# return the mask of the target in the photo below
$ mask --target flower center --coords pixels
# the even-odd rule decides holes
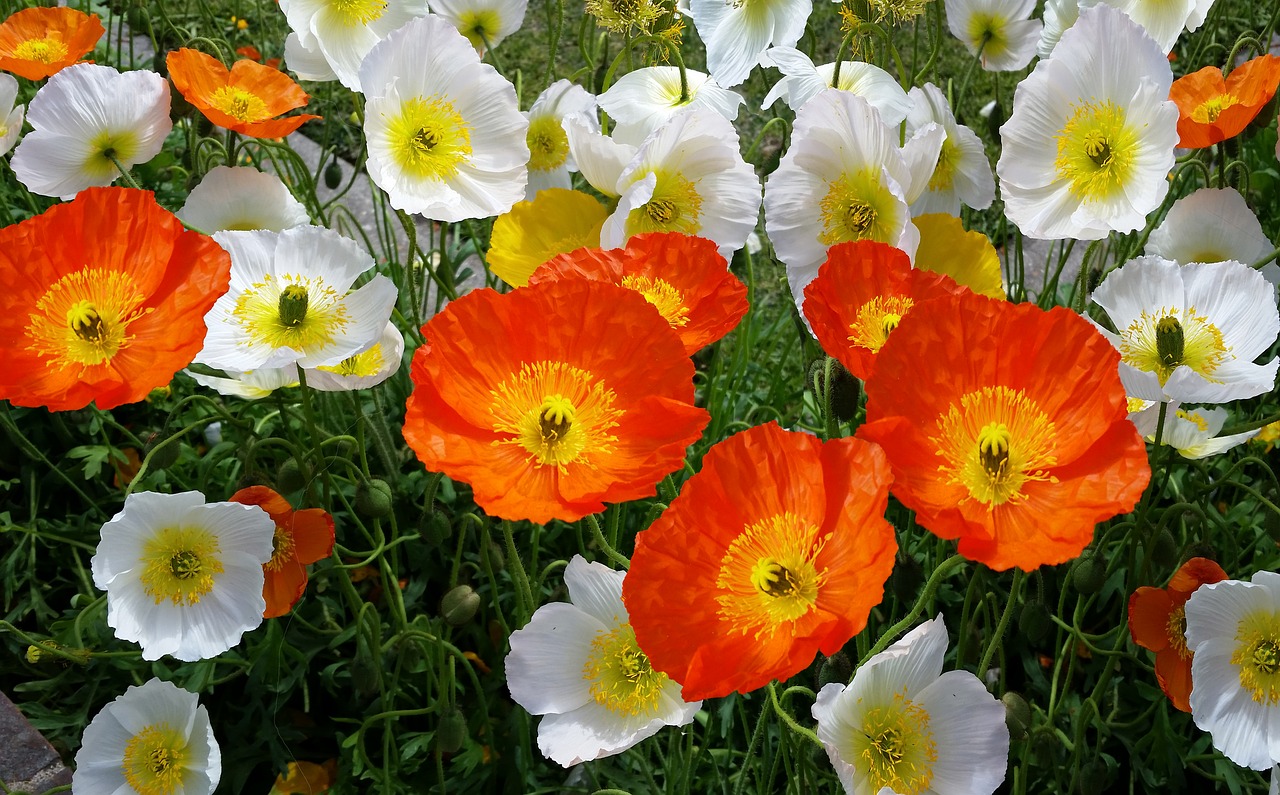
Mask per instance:
[[[1231,663],[1239,667],[1239,677],[1242,688],[1248,692],[1256,703],[1271,705],[1280,704],[1280,616],[1267,611],[1256,611],[1241,617],[1236,634],[1237,646],[1230,659]]]
[[[638,645],[630,623],[625,623],[608,632],[601,632],[595,638],[583,670],[584,678],[590,681],[590,693],[597,703],[613,712],[632,716],[656,713],[662,691],[670,679],[667,675],[653,669],[648,658]]]
[[[265,565],[266,569],[273,571],[280,571],[287,562],[296,557],[295,552],[295,542],[292,533],[284,527],[277,525],[272,539],[273,547],[272,556]]]
[[[854,345],[877,353],[887,340],[890,333],[897,327],[902,317],[913,305],[913,300],[906,296],[877,296],[860,308],[850,326],[850,333],[846,339]]]
[[[678,232],[694,236],[701,230],[700,213],[702,200],[694,183],[681,175],[662,171],[655,171],[656,181],[654,192],[647,203],[631,211],[626,223],[628,235],[634,235],[649,232]]]
[[[46,359],[48,367],[89,367],[108,363],[120,351],[127,348],[133,338],[127,332],[129,324],[153,310],[139,307],[144,299],[128,275],[120,272],[90,268],[64,276],[51,286],[37,302],[25,331],[30,343],[27,349]]]
[[[348,321],[346,308],[339,293],[321,279],[288,274],[282,278],[288,281],[283,285],[270,273],[241,294],[231,312],[231,322],[240,326],[249,339],[249,345],[265,345],[273,349],[290,348],[308,355],[332,344],[345,331]]]
[[[1192,655],[1187,646],[1185,634],[1186,628],[1185,604],[1176,608],[1170,613],[1166,629],[1170,648],[1174,649],[1180,659],[1185,660],[1190,659]]]
[[[967,33],[971,42],[980,48],[981,56],[988,58],[999,58],[1007,51],[1009,44],[1007,29],[1010,21],[1006,16],[989,13],[975,13],[970,16]]]
[[[227,86],[217,89],[210,98],[209,102],[212,107],[232,117],[241,122],[250,122],[259,121],[269,117],[264,100],[258,96],[240,88]]]
[[[180,733],[167,723],[150,724],[131,737],[125,747],[121,767],[125,779],[131,788],[141,795],[171,795],[183,789],[183,775],[187,762],[186,742]]]
[[[426,98],[417,97],[406,100],[402,105],[399,114],[387,122],[386,134],[392,157],[404,171],[415,178],[441,181],[457,175],[460,166],[470,161],[472,150],[469,127],[451,103],[439,95]]]
[[[140,562],[142,572],[140,579],[146,592],[158,605],[167,599],[174,605],[189,606],[198,603],[214,586],[214,576],[223,572],[218,538],[202,527],[166,527],[144,542]]]
[[[1121,340],[1120,351],[1123,361],[1138,370],[1155,373],[1162,387],[1178,367],[1187,366],[1208,381],[1217,382],[1211,376],[1230,356],[1230,350],[1224,343],[1221,331],[1204,316],[1197,313],[1195,306],[1182,309],[1163,308],[1154,313],[1143,312],[1120,333]]]
[[[526,460],[536,466],[553,466],[561,468],[576,462],[594,468],[592,460],[596,455],[609,452],[617,438],[608,432],[617,425],[622,412],[612,407],[616,394],[588,372],[563,362],[524,363],[518,372],[492,392],[491,409],[496,434],[509,434],[510,438],[495,440],[494,445],[514,444],[523,448],[528,455]]]
[[[459,30],[466,37],[473,47],[479,50],[485,48],[487,39],[490,45],[498,33],[501,19],[496,9],[484,9],[482,10],[468,10],[459,15]]]
[[[529,169],[533,171],[548,171],[558,168],[566,162],[569,151],[567,136],[558,119],[553,116],[541,116],[531,120],[526,138],[530,153]]]
[[[878,171],[867,169],[860,172],[843,175],[829,184],[828,191],[819,204],[824,227],[818,241],[829,247],[838,243],[868,239],[888,243],[897,226],[897,215],[893,210],[893,195],[880,183]]]
[[[1206,101],[1194,109],[1191,114],[1192,121],[1202,124],[1211,124],[1217,121],[1223,110],[1240,103],[1240,99],[1231,93],[1224,93]]]
[[[381,344],[377,343],[366,351],[349,356],[334,366],[319,366],[318,369],[344,376],[353,377],[369,377],[377,375],[382,369],[384,365],[384,357]]]
[[[1006,502],[1024,499],[1023,487],[1030,481],[1057,481],[1044,470],[1057,464],[1051,452],[1056,435],[1056,425],[1021,391],[1002,386],[991,386],[967,394],[938,419],[938,435],[929,439],[938,446],[937,454],[944,459],[938,470],[950,482],[965,485],[971,498],[994,508]]]
[[[13,58],[49,64],[61,61],[67,58],[68,50],[61,38],[60,34],[51,32],[48,36],[38,39],[29,39],[20,43],[14,48]]]
[[[868,710],[864,713],[862,724],[852,732],[845,758],[861,760],[871,782],[870,792],[877,792],[886,787],[901,795],[918,795],[928,789],[933,777],[933,766],[937,760],[937,749],[930,730],[930,715],[918,704],[908,699],[904,691],[895,695],[893,704]]]
[[[108,130],[101,130],[88,141],[89,157],[78,166],[82,171],[96,180],[114,181],[120,172],[112,158],[119,161],[127,167],[135,161],[140,147],[140,138],[134,130]]]
[[[934,192],[953,190],[955,174],[960,157],[959,149],[949,135],[943,141],[936,166],[927,186],[928,190]]]
[[[1107,199],[1122,191],[1133,175],[1140,135],[1127,125],[1125,110],[1111,101],[1087,103],[1075,106],[1072,114],[1057,135],[1057,158],[1054,165],[1058,178],[1068,180],[1070,193],[1084,204]]]
[[[666,280],[637,275],[628,275],[623,277],[622,286],[640,293],[649,303],[653,304],[673,328],[681,328],[687,325],[689,309],[684,303],[683,294]]]
[[[331,0],[329,7],[337,17],[340,23],[348,27],[366,26],[382,17],[386,10],[387,4],[386,0]]]
[[[794,635],[796,621],[814,609],[826,572],[817,568],[815,560],[825,544],[826,536],[819,538],[819,528],[794,514],[784,513],[747,527],[729,546],[722,560],[716,584],[720,616],[730,625],[730,630],[758,637],[785,629]]]

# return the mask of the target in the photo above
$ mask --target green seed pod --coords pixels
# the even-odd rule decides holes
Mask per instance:
[[[1102,758],[1095,758],[1083,766],[1080,771],[1077,791],[1082,795],[1095,795],[1106,790],[1109,783],[1110,773],[1108,766]]]
[[[1025,603],[1018,617],[1018,626],[1020,633],[1033,643],[1038,643],[1047,637],[1053,625],[1052,619],[1046,605],[1038,600]]]
[[[1163,569],[1173,569],[1178,563],[1178,545],[1168,528],[1162,528],[1159,533],[1150,543],[1148,549],[1152,562]]]
[[[1009,690],[1000,698],[1006,709],[1006,723],[1012,740],[1017,740],[1025,739],[1031,725],[1032,715],[1030,707],[1026,700],[1018,693]]]
[[[841,422],[848,422],[856,417],[859,397],[859,382],[839,361],[831,359],[831,379],[832,387],[831,403],[833,415]],[[809,381],[819,402],[823,399],[825,390],[826,359],[819,359],[810,366]]]
[[[850,659],[842,650],[825,659],[820,667],[818,675],[818,690],[830,683],[844,684],[848,683],[853,673],[853,668]]]
[[[1099,592],[1105,583],[1107,573],[1107,564],[1098,553],[1087,553],[1077,560],[1072,570],[1072,583],[1081,594],[1091,594]]]
[[[355,498],[355,508],[362,516],[375,519],[385,518],[391,514],[394,506],[394,501],[391,487],[383,480],[374,478],[360,483],[357,487]]]
[[[480,597],[470,586],[465,584],[456,586],[445,594],[441,603],[440,611],[446,622],[455,627],[460,626],[470,621],[474,617],[480,606]]]
[[[1056,757],[1061,746],[1059,740],[1052,730],[1042,726],[1041,729],[1032,733],[1030,741],[1036,764],[1042,767],[1048,767],[1056,763]]]
[[[420,524],[419,531],[428,545],[438,546],[447,541],[452,536],[453,527],[448,517],[438,509],[424,517]]]
[[[468,734],[466,720],[460,711],[455,707],[448,707],[441,716],[436,731],[436,748],[440,753],[449,754],[455,753],[463,747]]]
[[[173,441],[158,447],[158,444],[167,441],[156,434],[151,437],[148,442],[146,454],[150,456],[149,468],[161,470],[167,469],[177,461],[180,455],[180,442]]]
[[[494,542],[490,542],[488,550],[489,559],[495,573],[505,569],[505,557],[501,546]]]
[[[362,635],[358,635],[356,654],[351,663],[350,670],[353,684],[358,694],[365,697],[372,695],[379,690],[381,681],[380,659],[376,658],[377,650],[371,647]]]
[[[297,459],[287,459],[279,468],[276,478],[276,490],[282,494],[287,494],[302,490],[306,485],[309,479],[309,474]]]
[[[336,159],[330,161],[324,170],[323,175],[324,184],[328,189],[333,190],[338,188],[342,181],[343,175],[341,167]]]

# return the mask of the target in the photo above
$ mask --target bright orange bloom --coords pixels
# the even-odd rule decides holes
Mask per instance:
[[[892,526],[884,519],[891,476],[884,452],[854,437],[822,442],[809,434],[784,431],[774,422],[735,435],[709,449],[700,472],[687,481],[680,495],[653,525],[640,533],[622,593],[637,640],[654,667],[682,684],[685,701],[752,691],[775,679],[786,679],[808,667],[817,651],[832,655],[865,626],[870,610],[882,600],[884,584],[892,569],[897,548]]]
[[[411,376],[415,388],[408,402],[403,436],[427,468],[472,484],[475,501],[492,516],[544,523],[554,518],[570,521],[604,510],[604,502],[619,502],[654,495],[657,481],[682,465],[686,447],[698,438],[710,415],[694,405],[693,366],[678,338],[654,307],[633,291],[599,281],[567,280],[517,289],[508,295],[481,289],[452,302],[422,328],[426,340],[413,357]]]
[[[884,243],[867,240],[839,244],[829,249],[827,261],[822,265],[817,277],[805,287],[804,311],[820,344],[827,353],[838,360],[856,377],[865,380],[871,377],[877,353],[911,307],[931,298],[957,294],[965,290],[948,276],[913,268],[905,252]]]
[[[83,56],[92,50],[105,31],[99,17],[64,7],[24,9],[13,14],[0,24],[0,69],[31,80],[41,80],[76,62]]]
[[[1225,80],[1220,68],[1209,66],[1178,79],[1172,84],[1170,97],[1178,107],[1180,116],[1177,128],[1180,138],[1178,146],[1182,148],[1202,148],[1239,135],[1274,95],[1280,82],[1280,57],[1267,54],[1257,57],[1234,69]]]
[[[999,570],[1054,564],[1076,557],[1092,539],[1095,523],[1132,509],[1151,477],[1144,442],[1127,416],[1126,396],[1118,374],[1119,354],[1087,320],[1063,307],[1046,312],[1031,304],[1013,304],[967,293],[922,304],[904,319],[877,356],[876,371],[867,383],[867,422],[856,435],[882,445],[894,472],[893,494],[916,513],[917,522],[942,538],[959,538],[959,553]]]
[[[249,59],[237,60],[229,70],[218,60],[197,50],[181,49],[168,53],[167,60],[170,78],[183,97],[216,125],[256,138],[279,138],[294,132],[306,121],[321,118],[315,115],[302,114],[281,118],[274,118],[288,111],[305,106],[310,98],[295,82],[282,72]]]
[[[1170,580],[1166,588],[1140,587],[1131,596],[1129,603],[1129,629],[1134,643],[1156,653],[1156,676],[1160,686],[1177,710],[1190,713],[1189,696],[1192,688],[1191,673],[1193,654],[1187,647],[1185,633],[1186,627],[1185,604],[1200,585],[1218,582],[1227,579],[1225,571],[1213,560],[1197,557],[1187,561]]]
[[[723,337],[736,326],[748,309],[746,286],[732,274],[713,241],[673,232],[634,235],[623,249],[584,248],[554,257],[540,266],[529,279],[529,285],[577,277],[610,282],[637,291],[653,304],[679,335],[688,355]]]
[[[46,406],[53,410],[79,409],[94,401],[103,409],[144,399],[152,389],[167,385],[175,372],[190,363],[201,348],[207,330],[203,318],[230,283],[230,256],[208,236],[185,230],[176,217],[159,206],[150,192],[125,188],[87,188],[68,203],[56,205],[43,214],[0,230],[0,397],[22,406]]]
[[[302,596],[308,581],[306,565],[322,560],[331,554],[335,540],[334,522],[330,514],[322,509],[316,508],[295,511],[285,498],[273,490],[264,486],[252,486],[238,491],[230,497],[230,501],[248,505],[257,505],[266,511],[276,526],[272,557],[263,567],[265,577],[263,595],[266,602],[264,618],[272,618],[286,615]]]

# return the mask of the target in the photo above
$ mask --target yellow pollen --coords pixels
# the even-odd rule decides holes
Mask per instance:
[[[719,612],[731,632],[760,636],[783,630],[794,633],[794,623],[814,608],[825,577],[825,569],[819,570],[815,562],[827,539],[819,536],[819,528],[794,514],[784,513],[750,525],[731,543],[722,559],[716,583]]]
[[[891,235],[897,231],[897,217],[893,210],[895,199],[885,186],[881,184],[878,170],[867,169],[860,172],[843,175],[829,183],[828,190],[819,205],[823,226],[819,239],[826,246],[866,239],[889,243]]]
[[[425,98],[417,97],[406,100],[401,106],[399,114],[386,120],[385,137],[393,158],[409,176],[419,179],[443,181],[456,175],[461,165],[469,162],[473,152],[470,137],[470,128],[451,102],[439,95]]]
[[[128,332],[129,325],[153,310],[141,306],[144,299],[128,274],[96,268],[89,268],[65,276],[51,286],[37,302],[25,331],[30,343],[26,349],[46,359],[50,368],[85,368],[106,364],[123,349],[127,349],[133,338]]]
[[[949,135],[944,139],[934,171],[927,186],[929,191],[939,192],[951,190],[954,186],[954,180],[960,156],[959,149]]]
[[[1162,387],[1178,367],[1187,366],[1208,381],[1218,383],[1212,376],[1231,357],[1230,350],[1224,343],[1221,331],[1193,306],[1182,309],[1162,308],[1153,313],[1144,312],[1120,332],[1120,353],[1124,362],[1139,370],[1155,373]]]
[[[1202,433],[1208,432],[1208,421],[1200,414],[1189,412],[1180,409],[1176,411],[1176,416],[1195,425],[1198,430]]]
[[[340,23],[348,27],[366,26],[382,17],[387,8],[387,0],[330,0],[330,7],[335,13]]]
[[[869,791],[877,792],[886,787],[901,795],[918,795],[928,789],[933,779],[933,767],[937,760],[937,748],[930,729],[930,716],[919,704],[908,699],[904,691],[895,695],[892,705],[869,709],[863,716],[862,725],[854,728],[843,756],[848,759],[860,759],[870,781]]]
[[[561,469],[570,464],[578,464],[593,468],[595,456],[611,453],[616,437],[610,433],[623,413],[612,407],[616,394],[590,373],[563,362],[522,363],[520,370],[490,393],[493,401],[490,407],[494,432],[510,437],[494,441],[493,445],[516,445],[527,451],[527,461],[536,466],[554,466]]]
[[[1004,55],[1009,48],[1008,27],[1011,20],[1003,15],[979,12],[972,14],[969,20],[967,31],[971,43],[981,48],[981,54],[983,58],[998,58]]]
[[[683,294],[666,280],[636,275],[623,276],[622,286],[640,293],[649,303],[653,304],[673,328],[681,328],[687,325],[689,309],[684,303]]]
[[[265,101],[257,95],[240,88],[228,86],[224,86],[216,90],[209,99],[210,106],[232,117],[241,122],[256,122],[269,117]]]
[[[854,345],[877,353],[886,342],[890,333],[896,328],[901,319],[913,305],[913,300],[906,296],[885,295],[876,297],[859,308],[854,320],[850,325],[850,333],[847,339]]]
[[[183,790],[183,775],[187,762],[186,741],[179,732],[166,723],[148,725],[130,738],[125,747],[121,765],[121,770],[128,785],[140,795],[172,795]]]
[[[273,537],[273,549],[272,556],[265,565],[266,569],[274,572],[282,569],[286,563],[294,558],[295,541],[292,534],[286,529],[277,524]]]
[[[1166,628],[1169,646],[1176,651],[1180,659],[1185,660],[1190,659],[1192,655],[1187,646],[1185,634],[1186,628],[1185,605],[1178,607],[1170,613]]]
[[[322,280],[293,274],[285,275],[283,285],[273,274],[268,274],[241,294],[231,312],[230,321],[239,326],[253,345],[265,345],[273,349],[288,348],[310,354],[329,346],[344,333],[348,323],[348,313],[341,294]]]
[[[678,232],[695,236],[701,229],[700,216],[702,199],[695,184],[680,174],[663,171],[655,171],[656,181],[653,194],[647,203],[631,211],[627,219],[626,228],[629,235],[651,232]]]
[[[1058,178],[1069,181],[1068,189],[1075,198],[1086,204],[1110,198],[1122,192],[1131,180],[1135,167],[1141,136],[1127,124],[1125,109],[1110,101],[1099,103],[1085,103],[1075,106],[1072,114],[1057,135],[1057,156],[1054,165]]]
[[[1238,625],[1236,635],[1237,646],[1230,659],[1231,663],[1238,666],[1240,684],[1250,695],[1255,702],[1267,705],[1280,704],[1280,615],[1264,610],[1249,613],[1242,617]]]
[[[363,352],[355,354],[344,359],[339,364],[332,366],[323,366],[316,368],[343,376],[354,377],[369,377],[377,375],[382,369],[384,365],[384,357],[380,342]]]
[[[1211,124],[1217,121],[1222,111],[1240,103],[1240,99],[1233,94],[1225,93],[1207,100],[1192,111],[1190,119],[1201,124]]]
[[[592,648],[583,670],[584,679],[590,682],[590,693],[597,703],[614,713],[631,716],[644,715],[656,715],[662,691],[669,681],[668,676],[653,669],[648,658],[639,647],[630,624],[625,622],[611,631],[599,633],[592,642]]]
[[[552,116],[540,116],[531,120],[525,140],[530,150],[529,170],[534,171],[550,171],[560,167],[566,162],[569,151],[567,136],[559,120]]]
[[[29,39],[17,45],[13,51],[13,58],[47,64],[51,64],[66,59],[69,51],[61,39],[61,34],[57,32],[51,32],[48,36],[38,39]]]
[[[458,24],[458,29],[477,50],[484,50],[486,38],[491,45],[499,31],[501,20],[496,9],[485,9],[483,10],[471,10],[465,11],[459,15]]]
[[[965,395],[938,419],[937,434],[929,440],[938,446],[936,454],[944,460],[937,471],[949,482],[964,485],[972,498],[993,509],[1007,502],[1025,499],[1024,486],[1031,481],[1057,482],[1046,470],[1056,465],[1056,459],[1052,453],[1057,428],[1030,398],[1021,391],[1002,386],[983,388]]]
[[[214,576],[223,572],[218,538],[206,529],[196,526],[163,528],[144,542],[140,562],[142,569],[140,579],[146,592],[158,605],[168,599],[173,605],[184,606],[194,605],[214,587]]]

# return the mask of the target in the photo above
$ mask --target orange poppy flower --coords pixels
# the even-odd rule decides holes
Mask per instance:
[[[202,346],[206,331],[204,316],[230,283],[230,256],[208,236],[185,230],[177,218],[159,206],[150,192],[125,188],[87,188],[68,203],[56,205],[43,214],[0,230],[0,397],[22,406],[46,406],[53,410],[79,409],[94,401],[103,409],[144,399],[152,389],[168,384],[174,373],[191,362]]]
[[[426,468],[472,484],[475,501],[492,516],[544,523],[554,518],[571,521],[604,509],[604,502],[618,502],[654,495],[657,481],[682,465],[685,448],[697,438],[710,418],[706,410],[694,406],[693,367],[678,337],[654,307],[633,291],[610,284],[586,280],[567,280],[517,289],[508,295],[481,289],[452,302],[422,328],[426,341],[415,354],[410,374],[415,387],[407,405],[404,436]]]
[[[1178,132],[1180,136],[1179,148],[1203,148],[1238,135],[1273,97],[1280,82],[1280,57],[1267,54],[1257,57],[1234,69],[1225,80],[1219,67],[1208,66],[1178,79],[1172,84],[1170,97],[1179,108]]]
[[[1185,606],[1190,597],[1201,585],[1227,580],[1226,572],[1215,562],[1206,558],[1196,557],[1188,560],[1174,575],[1165,588],[1140,587],[1131,596],[1129,603],[1129,629],[1134,643],[1156,653],[1156,674],[1159,685],[1175,707],[1182,712],[1191,712],[1189,697],[1192,687],[1191,673],[1193,654],[1187,647],[1185,633],[1186,627]]]
[[[168,53],[167,62],[171,80],[182,95],[214,124],[252,137],[263,138],[279,138],[294,132],[306,121],[321,118],[315,115],[302,114],[281,118],[274,118],[288,111],[305,106],[310,98],[295,82],[282,72],[249,59],[236,60],[229,71],[219,60],[196,50],[181,49]]]
[[[330,514],[322,509],[314,508],[295,511],[285,498],[273,490],[264,486],[252,486],[238,491],[230,497],[230,501],[247,505],[257,505],[266,511],[276,526],[272,557],[263,567],[265,577],[263,595],[266,602],[264,618],[272,618],[286,615],[302,596],[308,581],[306,565],[322,560],[331,554],[335,540],[334,522]]]
[[[823,349],[864,382],[872,375],[876,355],[906,313],[913,305],[932,298],[957,294],[965,290],[948,276],[914,268],[905,252],[884,243],[867,240],[839,244],[832,247],[816,278],[805,287],[804,313]]]
[[[959,553],[999,570],[1054,564],[1076,557],[1092,539],[1095,523],[1132,509],[1151,477],[1145,445],[1127,415],[1126,395],[1118,375],[1119,354],[1087,320],[1063,307],[1046,312],[1031,304],[1014,304],[968,293],[919,305],[901,323],[878,354],[875,373],[866,385],[868,422],[856,434],[884,447],[894,474],[893,494],[916,513],[917,522],[942,538],[959,538]]]
[[[628,241],[625,248],[609,250],[586,248],[559,255],[542,264],[530,277],[529,284],[579,277],[610,282],[637,291],[655,306],[681,338],[686,354],[692,354],[721,338],[736,326],[748,309],[745,285],[730,272],[715,243],[707,239],[670,232],[635,235]]]
[[[870,610],[879,603],[897,551],[893,528],[884,518],[891,477],[885,455],[878,447],[850,437],[823,442],[808,434],[788,432],[773,422],[741,432],[712,447],[704,457],[701,471],[686,482],[680,495],[654,524],[640,533],[622,594],[638,641],[653,667],[681,683],[686,702],[754,690],[775,679],[786,679],[808,667],[818,650],[830,656],[865,626]]]
[[[24,9],[13,14],[0,24],[0,69],[31,80],[41,80],[76,62],[92,50],[105,31],[99,17],[64,7]]]

